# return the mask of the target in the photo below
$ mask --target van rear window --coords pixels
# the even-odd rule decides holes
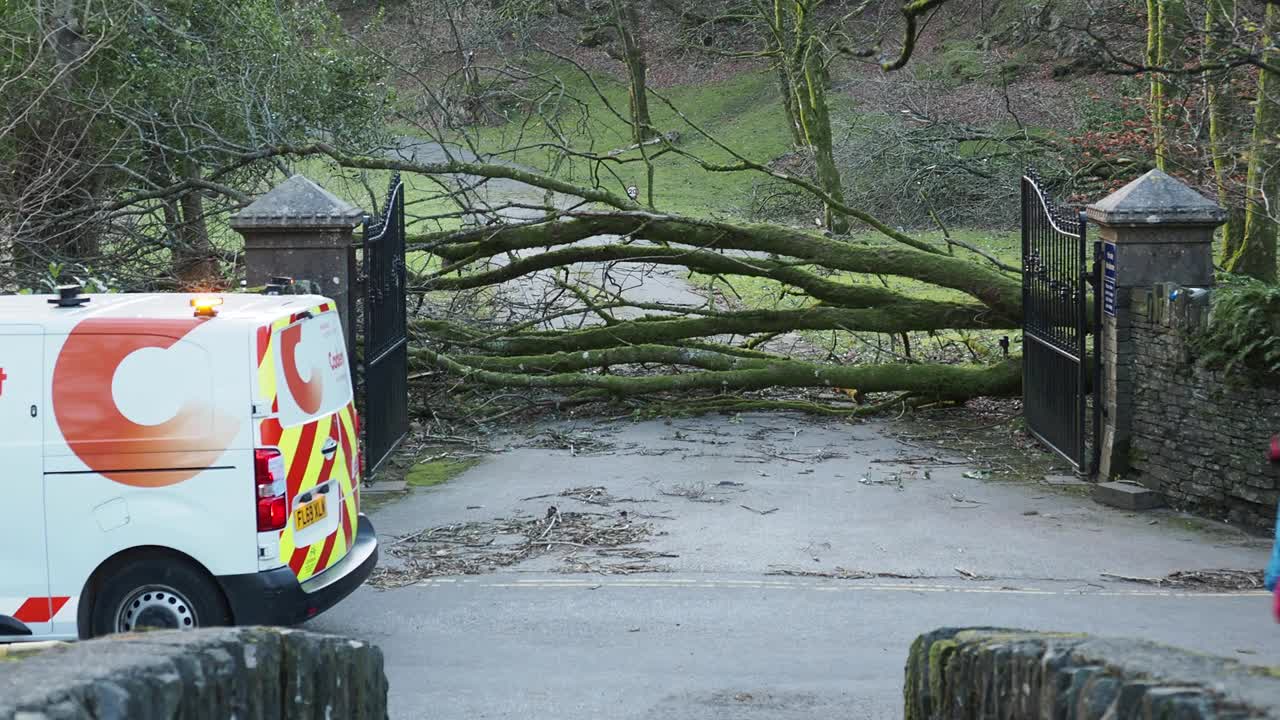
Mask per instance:
[[[352,396],[349,362],[338,312],[324,312],[275,330],[271,345],[275,359],[279,422],[286,427],[296,425],[339,411],[351,402]]]

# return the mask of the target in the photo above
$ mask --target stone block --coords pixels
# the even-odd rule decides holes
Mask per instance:
[[[160,632],[118,635],[51,650],[9,666],[0,675],[0,720],[42,717],[82,720],[157,720],[164,719],[207,720],[239,718],[318,720],[324,719],[385,720],[387,687],[381,652],[373,645],[343,638],[277,628],[214,628],[189,632]]]
[[[1189,720],[1224,720],[1228,718],[1280,718],[1280,677],[1233,661],[1142,641],[1097,639],[1082,635],[985,628],[967,629],[946,628],[920,636],[911,647],[905,674],[905,718],[912,720],[1009,720],[1024,718],[1062,718],[1066,720],[1154,720],[1158,718]]]
[[[1117,481],[1097,484],[1092,493],[1093,500],[1103,504],[1131,511],[1139,511],[1157,508],[1164,506],[1164,500],[1160,494],[1140,485]]]

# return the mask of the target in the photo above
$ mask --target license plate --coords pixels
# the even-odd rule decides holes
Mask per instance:
[[[294,527],[295,531],[300,531],[310,526],[323,519],[327,516],[326,500],[323,495],[304,505],[295,508],[293,512],[294,516]]]

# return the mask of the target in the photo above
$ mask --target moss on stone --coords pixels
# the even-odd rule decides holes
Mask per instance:
[[[1251,674],[1265,677],[1276,678],[1280,678],[1280,667],[1270,666],[1242,666]]]
[[[906,676],[904,684],[904,720],[926,720],[918,714],[920,694],[923,690],[920,672],[928,659],[924,657],[927,644],[926,635],[921,635],[914,640],[911,646],[906,666]]]
[[[937,640],[929,647],[928,656],[928,678],[931,698],[933,702],[935,716],[944,705],[944,699],[946,688],[944,681],[945,669],[947,662],[956,651],[960,644],[955,640]]]
[[[468,458],[460,460],[446,459],[420,463],[409,470],[405,477],[407,484],[416,487],[431,487],[445,483],[481,462],[479,458]]]

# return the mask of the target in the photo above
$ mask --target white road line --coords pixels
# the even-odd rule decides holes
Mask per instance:
[[[818,592],[927,593],[949,593],[1044,596],[1137,597],[1202,599],[1252,599],[1271,596],[1265,591],[1218,592],[1199,592],[1144,590],[1104,590],[1090,591],[951,584],[831,583],[764,580],[707,580],[676,578],[620,578],[608,579],[556,578],[538,579],[524,578],[506,581],[496,578],[489,580],[467,578],[463,582],[481,587],[516,589],[602,589],[607,588],[765,590],[806,590]],[[438,587],[458,584],[458,578],[432,578],[416,583],[415,587]]]

